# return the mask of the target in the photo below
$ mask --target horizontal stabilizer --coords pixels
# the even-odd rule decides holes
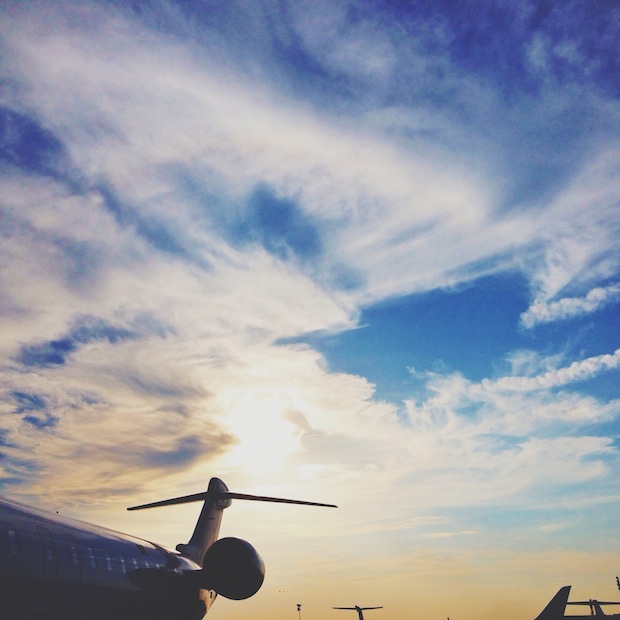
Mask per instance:
[[[594,603],[598,603],[600,605],[620,605],[620,602],[613,602],[599,601],[595,599],[588,601],[577,601],[569,602],[566,604],[571,605],[586,605],[590,606],[594,604]]]
[[[140,505],[127,508],[128,511],[138,510],[157,507],[194,502],[204,500],[208,497],[207,491],[197,494],[189,495]]]
[[[363,610],[361,611],[368,610],[377,609],[381,609],[384,607],[332,607],[332,609],[343,610]]]
[[[207,492],[199,493],[140,505],[127,508],[129,511],[195,502],[205,500],[209,497],[213,497],[217,500],[221,499],[226,500],[238,499],[245,500],[303,505],[323,507],[337,507],[337,505],[298,500],[261,496],[224,491],[220,491],[213,493]]]
[[[298,500],[260,496],[230,492],[222,494],[224,498],[233,499],[239,499],[253,501],[257,501],[292,504],[313,506],[326,507],[332,507],[337,508],[337,505]]]

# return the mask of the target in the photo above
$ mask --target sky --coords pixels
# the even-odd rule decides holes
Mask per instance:
[[[268,571],[262,591],[245,602],[218,600],[208,616],[218,619],[295,620],[299,602],[303,620],[348,618],[332,606],[378,606],[369,618],[532,620],[561,586],[573,584],[573,598],[620,599],[614,580],[620,569],[620,361],[619,4],[609,0],[333,1],[1,1],[0,12],[0,494],[172,546],[190,538],[200,506],[193,505],[127,513],[126,506],[205,490],[211,475],[221,477],[232,490],[339,504],[338,510],[236,502],[226,512],[221,534],[247,538],[264,557]]]

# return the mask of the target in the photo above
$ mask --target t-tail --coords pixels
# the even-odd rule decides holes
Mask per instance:
[[[369,610],[380,609],[384,608],[380,606],[370,607],[366,607],[354,606],[352,607],[333,607],[333,609],[340,610],[350,610],[358,612],[358,620],[364,620],[363,611]]]
[[[229,507],[233,499],[328,507],[337,507],[332,504],[269,497],[230,492],[224,482],[217,478],[211,478],[206,492],[135,506],[127,510],[135,510],[204,501],[203,507],[193,533],[188,543],[176,545],[178,551],[201,567],[197,577],[197,582],[202,589],[214,592],[230,599],[239,600],[251,597],[259,590],[264,580],[265,570],[263,560],[251,544],[244,540],[230,537],[218,539],[220,527],[224,509]]]
[[[565,586],[560,589],[543,610],[534,620],[561,620],[564,616],[566,607],[571,587],[572,586]]]

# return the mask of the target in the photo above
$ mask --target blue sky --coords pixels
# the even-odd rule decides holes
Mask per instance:
[[[307,618],[325,616],[333,605],[385,605],[376,620],[418,610],[420,616],[478,618],[483,604],[492,618],[532,618],[560,586],[572,582],[576,597],[613,598],[617,571],[620,383],[620,287],[618,7],[616,2],[332,2],[67,2],[4,2],[0,22],[0,322],[0,489],[3,494],[173,545],[190,535],[196,515],[193,507],[126,515],[124,506],[202,490],[213,474],[236,490],[337,502],[337,512],[236,505],[226,514],[224,533],[246,537],[264,553],[270,574],[261,594],[244,603],[219,602],[212,612],[222,617],[286,618],[301,600]]]

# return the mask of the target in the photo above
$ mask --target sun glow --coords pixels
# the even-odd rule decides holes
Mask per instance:
[[[271,471],[277,468],[287,456],[297,451],[300,447],[300,430],[286,416],[286,411],[291,408],[288,403],[278,397],[249,396],[241,400],[229,413],[228,426],[237,439],[237,443],[227,455],[227,461],[234,466],[250,467],[254,470]]]

